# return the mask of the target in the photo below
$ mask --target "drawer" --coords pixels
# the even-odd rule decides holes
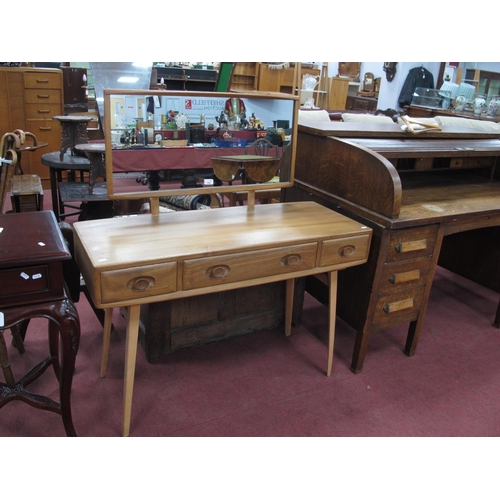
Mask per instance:
[[[46,102],[41,102],[34,104],[26,104],[26,117],[29,119],[52,119],[53,116],[62,115],[61,103]]]
[[[177,262],[168,262],[161,264],[135,267],[122,270],[103,271],[101,274],[101,282],[102,302],[103,304],[127,300],[161,295],[175,292],[177,289]]]
[[[23,295],[47,291],[49,288],[48,275],[49,275],[47,266],[41,265],[0,270],[0,281],[2,285],[0,288],[0,305],[3,297],[11,297],[15,295]]]
[[[52,104],[55,103],[62,103],[61,90],[45,89],[39,89],[37,90],[25,90],[25,102],[28,104],[42,104],[44,105],[48,103]]]
[[[186,260],[183,265],[183,275],[182,280],[183,290],[188,290],[267,277],[280,275],[314,268],[317,248],[316,242],[307,244],[295,245],[274,249],[238,253],[226,255]]]
[[[380,287],[380,291],[385,292],[390,292],[412,287],[418,287],[426,284],[431,264],[431,259],[422,259],[422,260],[385,264],[383,269]]]
[[[368,256],[370,240],[370,235],[366,234],[347,238],[341,238],[322,242],[321,253],[319,263],[319,267],[330,266],[350,262],[362,260],[366,260]]]
[[[385,327],[403,322],[413,321],[417,319],[422,306],[424,293],[426,286],[415,288],[387,295],[379,296],[377,301],[373,324],[380,328]]]
[[[44,120],[26,119],[29,131],[33,133],[37,138],[38,142],[48,142],[41,137],[47,135],[54,134],[58,134],[58,143],[61,139],[61,126],[59,121],[50,119]],[[58,146],[59,149],[59,143]]]
[[[24,89],[34,89],[45,88],[60,89],[62,85],[62,78],[60,73],[52,73],[24,72]]]
[[[427,226],[405,230],[396,230],[391,232],[389,245],[386,262],[398,261],[426,257],[430,257],[433,253],[437,237],[438,225]]]

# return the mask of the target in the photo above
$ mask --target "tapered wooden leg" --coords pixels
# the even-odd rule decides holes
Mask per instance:
[[[140,309],[140,305],[129,306],[128,316],[126,338],[125,366],[124,383],[124,402],[123,425],[123,436],[129,436],[134,381],[139,329]]]
[[[338,271],[333,271],[329,273],[329,324],[328,349],[327,376],[330,376],[332,371],[334,350],[334,349],[336,318],[337,295],[338,275]]]
[[[109,351],[111,330],[112,328],[112,324],[113,308],[105,310],[103,336],[103,346],[101,363],[100,376],[104,378],[106,371],[107,367],[107,363]]]
[[[291,336],[292,321],[293,309],[294,295],[294,291],[295,279],[290,279],[286,281],[285,314],[285,333],[287,336]]]

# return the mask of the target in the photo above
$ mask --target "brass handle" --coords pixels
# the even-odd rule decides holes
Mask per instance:
[[[406,272],[393,274],[389,279],[389,280],[392,284],[396,284],[411,281],[420,279],[421,275],[421,271],[417,269],[417,270],[410,271]]]
[[[286,267],[293,267],[297,265],[301,262],[301,256],[298,254],[291,254],[286,256],[281,259],[281,264]]]
[[[409,252],[413,251],[426,249],[428,245],[428,243],[427,239],[422,239],[424,240],[419,240],[407,242],[402,242],[397,245],[396,246],[396,250],[401,253]]]
[[[137,277],[132,279],[127,282],[127,288],[136,291],[143,291],[153,287],[155,283],[155,278],[148,276]]]
[[[387,304],[383,307],[384,312],[389,313],[397,312],[402,310],[407,309],[414,307],[415,303],[415,299],[413,298],[409,298],[411,299],[405,299],[405,300]]]
[[[206,276],[212,279],[219,279],[223,278],[229,274],[230,270],[229,266],[225,265],[219,265],[209,268],[206,272]]]

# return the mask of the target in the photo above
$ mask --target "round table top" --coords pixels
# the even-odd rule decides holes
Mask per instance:
[[[87,143],[83,144],[84,143],[75,145],[75,149],[81,151],[88,153],[104,153],[105,151],[105,144],[103,143]]]
[[[88,122],[92,120],[92,117],[87,116],[73,115],[62,115],[60,116],[53,116],[52,118],[61,121],[59,122],[77,123]]]
[[[60,151],[55,152],[47,153],[41,156],[41,163],[51,168],[57,169],[68,170],[89,170],[90,166],[90,160],[85,156],[80,156],[72,154],[68,150],[64,155],[62,161],[60,158]]]

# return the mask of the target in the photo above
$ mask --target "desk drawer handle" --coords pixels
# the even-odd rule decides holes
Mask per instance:
[[[47,83],[50,81],[47,79],[36,79],[36,82],[39,83]]]
[[[38,113],[42,114],[46,114],[51,112],[50,111],[49,109],[40,109],[39,108]]]
[[[343,247],[342,246],[339,250],[339,253],[341,257],[351,257],[354,255],[355,251],[355,246],[351,245],[347,245]]]
[[[393,274],[389,279],[389,280],[392,284],[396,284],[401,283],[417,280],[419,280],[421,276],[421,271],[419,269],[415,270],[406,272]]]
[[[153,287],[155,283],[155,278],[148,276],[137,277],[132,279],[127,282],[127,288],[137,291],[143,291]]]
[[[418,250],[422,250],[427,249],[428,245],[428,243],[427,239],[422,239],[424,240],[419,240],[407,242],[403,242],[399,243],[396,247],[397,252],[404,253]]]
[[[225,265],[218,265],[210,268],[206,271],[206,275],[208,278],[215,279],[220,279],[225,277],[229,274],[230,270],[229,266]]]
[[[51,127],[39,127],[39,130],[50,131],[51,129]]]
[[[48,99],[49,97],[49,95],[43,95],[37,94],[37,97],[41,99]]]
[[[297,265],[301,262],[301,256],[298,254],[291,254],[286,256],[281,259],[281,264],[286,267],[293,267]]]
[[[413,298],[409,298],[411,299],[407,299],[400,301],[392,303],[386,304],[383,309],[385,313],[391,313],[396,312],[414,307],[415,303],[415,299]]]

